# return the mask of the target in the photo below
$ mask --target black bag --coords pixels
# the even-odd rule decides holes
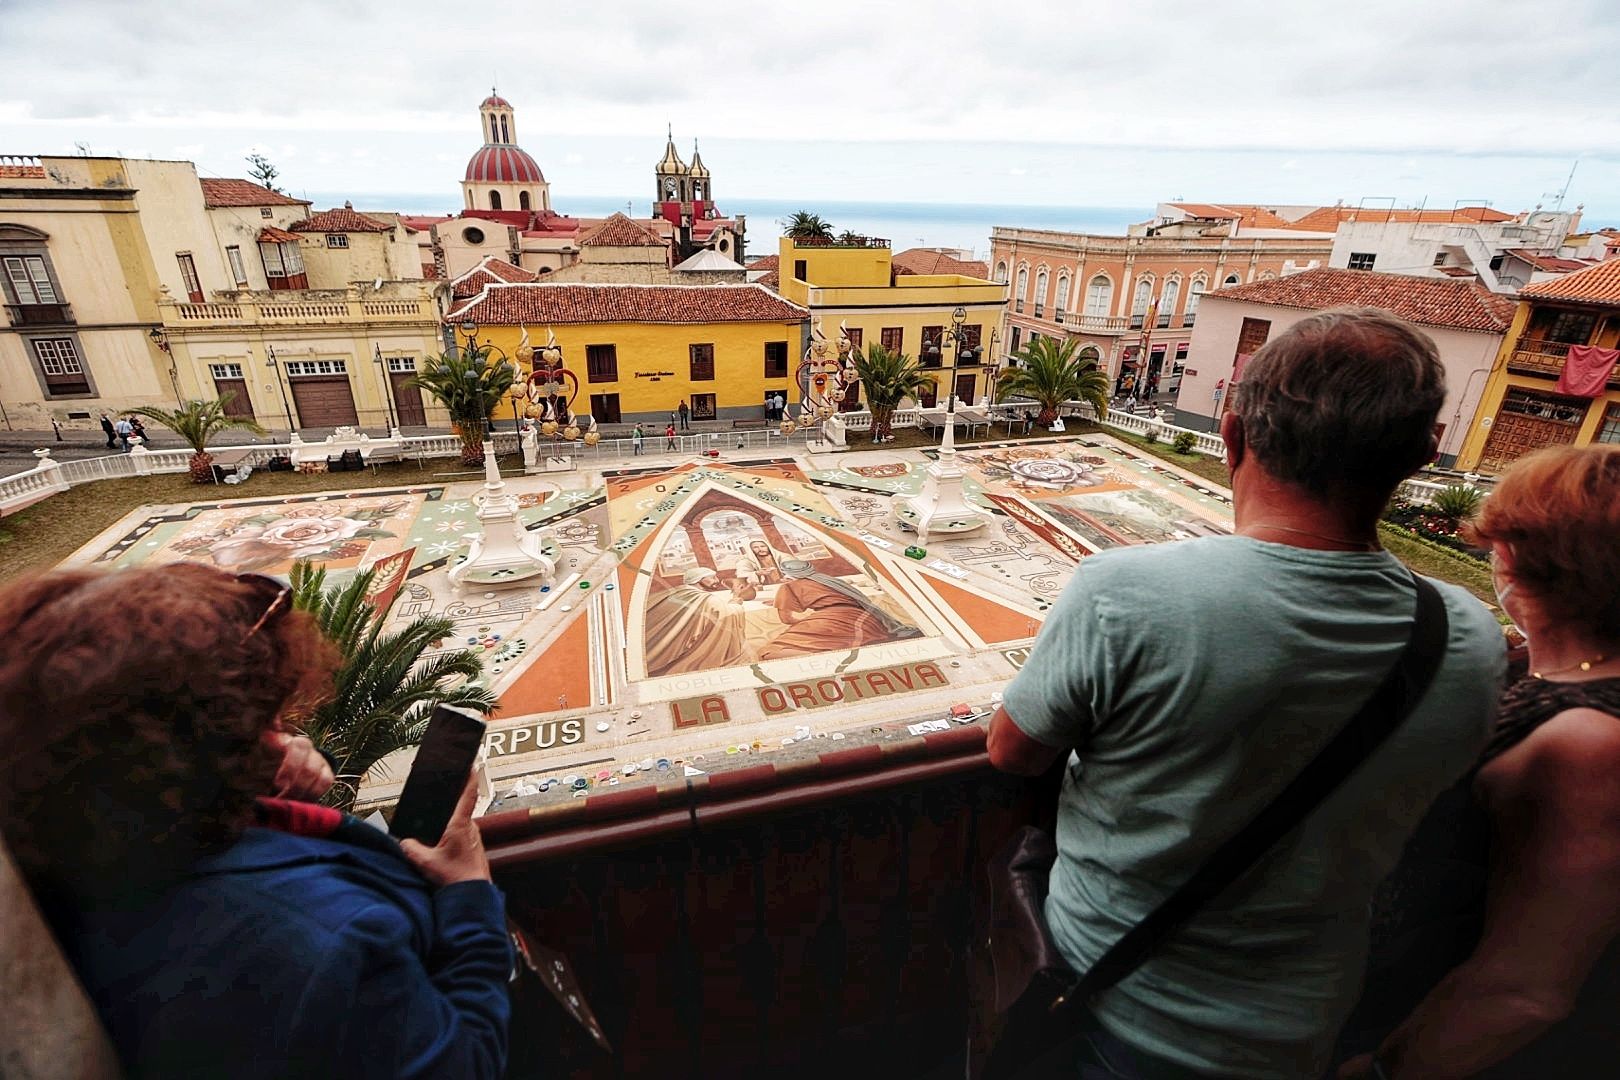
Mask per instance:
[[[968,1074],[976,1080],[1011,1080],[1075,1039],[1084,1003],[1132,973],[1181,925],[1252,866],[1333,792],[1408,716],[1431,684],[1445,653],[1449,625],[1442,597],[1428,581],[1415,575],[1417,602],[1411,637],[1392,669],[1336,736],[1266,807],[1210,855],[1193,876],[1116,942],[1083,976],[1077,976],[1058,951],[1045,921],[1044,904],[1057,851],[1053,837],[1034,827],[1021,828],[988,864],[986,888],[977,901],[970,973],[971,991]]]

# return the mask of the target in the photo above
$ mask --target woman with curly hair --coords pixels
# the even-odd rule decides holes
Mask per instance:
[[[183,564],[113,572],[65,571],[37,576],[0,592],[0,831],[98,1010],[126,1068],[133,1076],[499,1076],[504,1067],[511,955],[502,906],[473,822],[471,783],[440,845],[399,844],[366,824],[298,798],[318,798],[332,777],[294,730],[299,716],[329,693],[337,657],[310,615],[292,610],[290,590],[274,579]],[[104,615],[111,608],[124,613],[116,635],[106,634]]]
[[[1612,1076],[1620,1056],[1620,687],[1620,445],[1541,450],[1510,468],[1471,527],[1477,543],[1490,549],[1500,606],[1527,637],[1529,673],[1505,693],[1498,725],[1470,779],[1436,803],[1386,886],[1364,998],[1341,1045],[1347,1053],[1377,1048],[1380,1067],[1393,1078]],[[1342,1078],[1370,1075],[1372,1057],[1360,1057],[1343,1067]]]

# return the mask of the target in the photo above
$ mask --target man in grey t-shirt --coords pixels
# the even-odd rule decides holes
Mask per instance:
[[[1392,666],[1409,636],[1416,599],[1411,574],[1378,545],[1378,516],[1399,481],[1432,457],[1445,377],[1429,338],[1383,312],[1330,312],[1301,322],[1254,354],[1221,427],[1233,476],[1236,535],[1107,552],[1085,560],[1047,620],[1030,660],[1007,690],[988,737],[991,760],[1003,770],[1034,775],[1070,752],[1058,815],[1058,848],[1046,911],[1055,941],[1075,971],[1083,971],[1278,793],[1341,728]],[[1113,1042],[1144,1076],[1321,1077],[1336,1033],[1357,994],[1365,956],[1370,896],[1433,797],[1467,771],[1488,734],[1503,668],[1502,634],[1488,611],[1465,591],[1439,583],[1450,622],[1448,654],[1420,706],[1349,779],[1246,875],[1170,937],[1139,970],[1092,1000],[1080,1026],[1101,1029],[1076,1052],[1075,1073]]]

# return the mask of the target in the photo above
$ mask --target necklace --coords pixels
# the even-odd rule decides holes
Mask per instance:
[[[1559,668],[1546,671],[1532,671],[1533,678],[1543,679],[1548,675],[1555,675],[1560,674],[1578,669],[1583,672],[1588,672],[1595,666],[1603,663],[1608,658],[1601,654],[1591,659],[1584,660]]]
[[[1374,552],[1381,550],[1379,544],[1373,541],[1364,541],[1318,533],[1293,527],[1264,523],[1256,523],[1247,527],[1251,529],[1263,529],[1297,534],[1345,546],[1356,550]]]

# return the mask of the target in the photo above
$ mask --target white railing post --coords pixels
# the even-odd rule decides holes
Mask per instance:
[[[133,436],[131,440],[132,446],[129,453],[136,475],[149,475],[153,472],[151,453],[145,444],[145,440]]]

